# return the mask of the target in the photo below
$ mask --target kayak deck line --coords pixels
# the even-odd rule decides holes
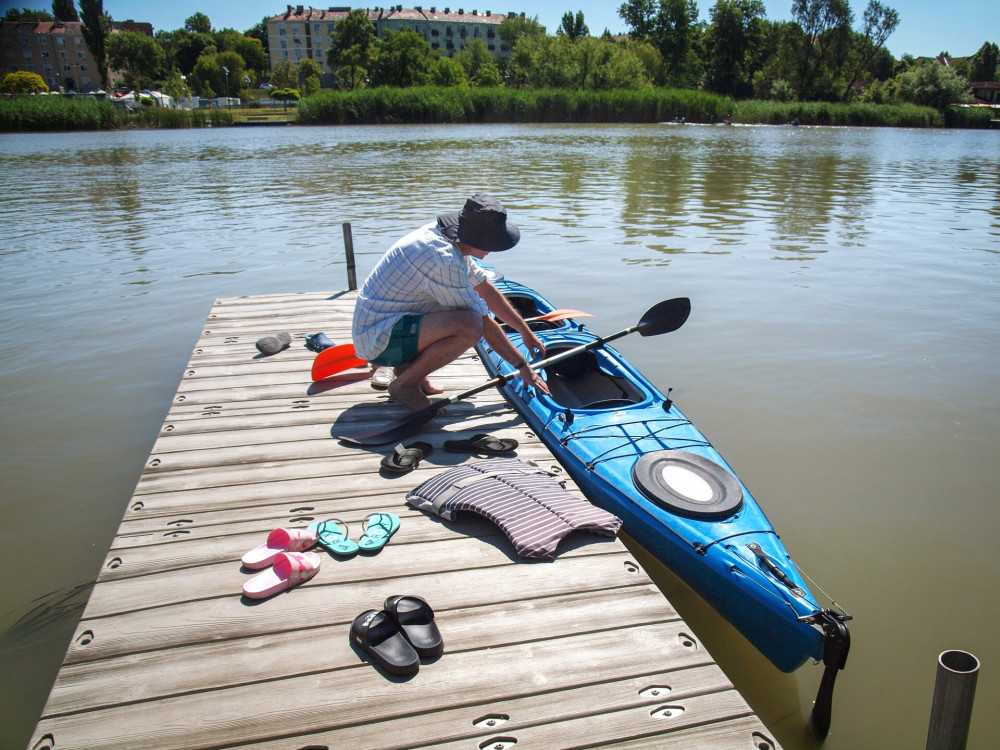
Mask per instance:
[[[388,425],[406,412],[370,385],[369,370],[358,368],[313,384],[305,336],[322,330],[338,344],[348,342],[356,292],[257,295],[215,301],[118,527],[28,746],[32,749],[138,747],[165,750],[251,746],[271,750],[293,747],[428,748],[597,746],[719,749],[742,746],[780,750],[777,742],[700,640],[651,579],[625,541],[578,532],[568,536],[551,562],[520,562],[500,528],[472,516],[445,523],[405,504],[409,490],[460,462],[482,459],[444,451],[444,441],[484,433],[518,440],[517,456],[553,472],[562,470],[551,451],[493,388],[450,407],[410,440],[428,442],[434,448],[409,475],[381,473],[380,460],[394,445],[359,450],[332,438],[334,424]],[[304,529],[313,522],[339,517],[357,542],[368,514],[388,511],[400,516],[401,526],[377,555],[338,559],[320,549],[321,567],[314,577],[267,600],[244,600],[240,588],[256,571],[241,569],[241,557],[278,528]],[[431,605],[444,641],[444,654],[407,679],[390,678],[365,661],[349,640],[353,618],[399,594],[419,595]],[[441,371],[437,381],[451,392],[472,387],[486,379],[483,361],[471,350]],[[272,356],[260,356],[253,343],[278,331],[291,332],[292,346]],[[580,486],[567,479],[567,490],[582,498]]]

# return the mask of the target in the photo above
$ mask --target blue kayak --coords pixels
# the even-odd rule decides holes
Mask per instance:
[[[791,672],[811,658],[826,663],[831,696],[833,675],[845,664],[849,642],[844,611],[823,608],[816,600],[761,508],[725,460],[682,412],[618,352],[577,321],[572,319],[555,322],[540,321],[529,324],[547,348],[546,360],[586,344],[593,346],[541,369],[552,396],[524,389],[519,378],[501,379],[500,393],[537,433],[591,502],[623,519],[624,531],[695,590],[782,671]],[[557,309],[532,289],[502,277],[493,282],[525,319],[540,316]],[[477,349],[491,375],[506,376],[517,373],[481,339]],[[512,341],[527,356],[520,334],[507,330]]]

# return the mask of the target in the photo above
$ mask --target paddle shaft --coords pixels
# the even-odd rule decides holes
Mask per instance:
[[[629,334],[637,330],[639,326],[634,326],[606,337],[599,338],[534,363],[529,363],[530,369],[537,371],[577,355],[585,351],[593,349]],[[469,397],[494,387],[500,387],[519,375],[520,371],[516,370],[506,375],[500,375],[480,385],[437,402],[431,406],[439,408]]]
[[[686,297],[661,302],[648,310],[637,324],[606,337],[601,337],[530,365],[531,369],[536,371],[600,346],[637,331],[643,336],[657,335],[675,330],[685,322],[690,312],[690,302]],[[363,446],[383,445],[403,439],[417,431],[432,419],[444,407],[493,387],[500,387],[518,375],[516,371],[506,375],[501,375],[473,388],[433,403],[392,426],[361,435],[349,436],[333,434],[337,438],[354,445]]]

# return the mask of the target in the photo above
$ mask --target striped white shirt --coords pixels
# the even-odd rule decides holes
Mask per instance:
[[[469,309],[485,317],[490,311],[474,288],[488,278],[472,257],[462,255],[457,246],[441,234],[435,221],[414,231],[397,241],[379,261],[362,286],[359,293],[353,318],[352,339],[358,356],[371,361],[388,347],[392,327],[406,314],[420,315],[444,310]]]

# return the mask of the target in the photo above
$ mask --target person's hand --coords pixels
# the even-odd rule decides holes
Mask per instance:
[[[545,347],[533,332],[529,330],[528,335],[524,336],[523,341],[529,352],[532,358],[539,357],[544,357],[546,353]]]
[[[541,379],[539,372],[531,368],[530,364],[526,363],[517,369],[521,376],[523,382],[526,387],[533,387],[545,394],[551,395],[550,391],[545,381]]]

